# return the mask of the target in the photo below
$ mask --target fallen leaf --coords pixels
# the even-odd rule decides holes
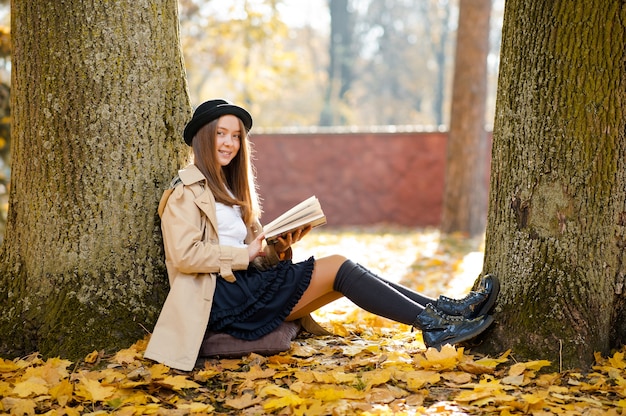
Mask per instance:
[[[99,356],[99,352],[96,350],[87,355],[84,360],[87,363],[92,364],[96,362]]]
[[[106,386],[102,386],[101,383],[96,380],[91,380],[83,377],[78,384],[75,389],[75,394],[80,397],[88,401],[93,402],[101,402],[109,398],[113,395],[115,391],[115,387]]]
[[[185,389],[197,388],[201,386],[197,383],[189,379],[185,376],[181,375],[175,376],[167,376],[162,379],[157,381],[157,385],[158,384],[162,385],[177,391]]]
[[[256,405],[262,402],[262,397],[256,397],[252,394],[246,393],[241,396],[236,398],[228,399],[224,402],[226,406],[231,407],[235,409],[240,410]]]
[[[430,368],[442,370],[450,369],[454,369],[460,361],[463,354],[463,348],[456,349],[455,347],[448,344],[443,346],[440,351],[434,348],[428,348],[424,355],[426,359],[419,359],[418,362],[423,368],[428,369]]]

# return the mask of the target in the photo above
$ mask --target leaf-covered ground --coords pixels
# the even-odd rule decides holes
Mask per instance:
[[[50,415],[107,414],[122,415],[161,414],[166,415],[205,414],[228,415],[475,415],[499,414],[566,415],[626,415],[626,363],[623,349],[609,357],[596,356],[597,363],[590,374],[574,372],[547,373],[548,361],[517,362],[513,352],[507,351],[496,357],[479,356],[463,349],[447,346],[440,351],[425,349],[419,332],[359,310],[343,299],[325,307],[316,314],[318,321],[340,336],[297,338],[289,352],[269,357],[254,354],[240,359],[210,359],[192,373],[179,372],[144,359],[145,339],[112,355],[96,351],[77,363],[59,358],[43,359],[37,354],[13,360],[0,359],[0,413],[20,415],[46,414]],[[343,254],[384,276],[401,282],[434,297],[441,293],[461,297],[472,285],[482,268],[481,241],[455,236],[442,237],[436,230],[416,230],[377,228],[358,230],[314,230],[296,249],[296,259],[312,255]]]

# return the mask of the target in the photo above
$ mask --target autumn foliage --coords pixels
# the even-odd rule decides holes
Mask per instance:
[[[419,332],[339,303],[320,310],[319,320],[337,335],[325,337],[298,336],[288,352],[268,357],[253,354],[237,359],[206,359],[191,373],[180,372],[143,358],[147,337],[113,354],[95,351],[77,363],[59,357],[44,359],[38,354],[12,360],[0,359],[0,412],[16,415],[68,415],[91,414],[135,415],[150,414],[169,415],[204,414],[227,415],[411,415],[434,414],[450,415],[481,414],[514,415],[518,414],[547,415],[626,415],[626,350],[616,351],[609,357],[596,356],[596,364],[590,373],[550,370],[559,364],[546,361],[517,362],[513,351],[505,351],[495,357],[481,356],[461,347],[446,346],[440,351],[425,348]],[[367,253],[413,253],[414,261],[406,271],[405,279],[415,279],[417,287],[431,276],[430,285],[450,283],[466,267],[470,246],[459,237],[443,238],[434,232],[398,234],[365,233],[336,235],[317,233],[308,244],[325,240],[324,249],[337,249],[340,239],[352,241],[349,246],[363,254],[360,262],[366,263]],[[370,258],[387,272],[398,266],[398,262],[385,262],[380,255]]]
[[[406,331],[394,333],[343,338],[309,338],[297,340],[289,353],[266,357],[253,354],[241,359],[208,359],[200,368],[188,374],[174,371],[163,365],[142,360],[145,339],[109,358],[95,352],[78,364],[56,357],[44,361],[36,354],[17,360],[0,360],[0,410],[15,415],[49,414],[54,415],[103,414],[128,415],[155,414],[271,414],[300,415],[359,414],[370,415],[407,414],[565,414],[622,414],[626,406],[626,363],[623,350],[608,358],[598,357],[594,372],[585,375],[575,372],[541,373],[548,361],[516,362],[509,351],[495,358],[474,356],[463,349],[446,346],[440,351],[424,348],[417,334]]]

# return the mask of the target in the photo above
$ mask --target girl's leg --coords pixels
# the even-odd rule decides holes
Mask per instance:
[[[385,281],[375,276],[368,270],[339,255],[317,259],[309,286],[298,303],[293,309],[287,320],[297,319],[310,313],[322,306],[344,295],[358,306],[372,313],[409,325],[414,324],[417,317],[424,309],[421,305],[406,296],[391,286]]]
[[[499,280],[494,276],[489,274],[483,277],[477,291],[472,291],[462,299],[454,299],[444,296],[440,296],[436,299],[431,298],[401,285],[387,280],[374,274],[373,275],[401,293],[424,307],[431,304],[440,311],[448,315],[457,316],[462,316],[466,318],[471,319],[487,314],[493,306],[499,293]],[[356,265],[364,269],[360,264]]]
[[[299,301],[293,309],[287,319],[289,321],[301,318],[309,314],[327,304],[342,297],[342,294],[333,289],[336,274],[341,266],[346,261],[345,257],[338,255],[334,255],[316,260],[310,284]]]
[[[375,277],[404,295],[425,308],[429,303],[435,304],[436,300],[419,293],[411,289],[396,283],[387,280],[373,273],[370,273]],[[367,270],[364,267],[357,263],[357,267]]]
[[[492,316],[484,316],[471,320],[446,315],[437,310],[430,304],[424,307],[366,269],[341,256],[331,256],[316,261],[310,284],[300,300],[286,320],[293,320],[304,316],[327,303],[338,298],[343,294],[354,303],[369,312],[402,323],[414,326],[422,330],[425,345],[438,348],[445,343],[455,344],[472,338],[484,331],[493,321]]]

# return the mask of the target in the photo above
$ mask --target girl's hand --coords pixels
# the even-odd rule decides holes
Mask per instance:
[[[256,257],[260,256],[264,256],[267,254],[263,250],[263,246],[264,234],[260,234],[247,246],[249,257],[249,262],[252,262]]]
[[[288,250],[291,245],[301,240],[312,228],[310,225],[309,226],[302,228],[297,229],[290,233],[282,234],[284,235],[279,236],[274,246],[277,253],[282,253]]]

